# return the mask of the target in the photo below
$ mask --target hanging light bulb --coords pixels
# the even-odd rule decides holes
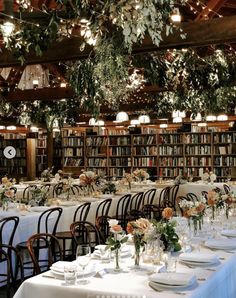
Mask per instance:
[[[180,13],[179,8],[174,8],[173,12],[170,18],[171,18],[171,21],[175,23],[180,23],[181,21],[181,17]]]
[[[138,119],[140,124],[145,124],[150,123],[150,116],[148,115],[140,115]]]
[[[2,24],[4,25],[1,25],[1,29],[3,37],[7,38],[8,37],[11,35],[15,28],[15,27],[14,23],[10,22],[11,21],[7,21]]]
[[[116,116],[116,121],[114,121],[119,123],[120,122],[124,122],[129,120],[129,117],[127,113],[122,111],[123,112],[119,112]]]
[[[7,126],[6,129],[9,130],[16,130],[16,126],[12,125],[11,126]]]

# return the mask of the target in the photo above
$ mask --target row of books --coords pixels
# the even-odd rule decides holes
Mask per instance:
[[[228,156],[224,157],[220,156],[219,157],[215,157],[214,160],[214,165],[217,166],[227,166],[229,167],[236,166],[236,157],[232,157]]]
[[[214,142],[215,143],[236,143],[236,133],[232,133],[234,132],[230,133],[216,134],[215,133],[213,138]]]
[[[159,166],[163,167],[168,166],[182,166],[184,165],[184,161],[183,157],[175,158],[177,157],[169,157],[167,158],[159,158]]]
[[[199,143],[211,143],[211,134],[207,133],[209,134],[186,134],[184,138],[184,143],[190,144]]]
[[[159,155],[183,155],[183,146],[180,146],[177,145],[173,146],[159,146]]]
[[[79,156],[83,156],[83,152],[84,152],[83,148],[79,147],[81,148],[64,148],[64,156],[66,157]]]
[[[116,166],[131,167],[132,165],[132,161],[130,157],[126,158],[112,158],[114,157],[110,158],[109,162],[109,166],[113,166],[116,167]]]
[[[168,134],[166,135],[159,135],[159,143],[162,144],[182,144],[183,142],[183,137],[182,135],[174,134]]]
[[[84,145],[84,141],[83,138],[63,138],[63,146],[65,147],[70,146],[74,147],[75,146],[82,146]]]
[[[142,147],[134,147],[132,151],[133,153],[133,155],[157,155],[157,147],[155,146],[147,146],[149,147],[144,146]]]
[[[91,166],[98,167],[106,167],[107,165],[107,159],[105,158],[106,159],[98,158],[100,159],[96,158],[88,158],[87,162],[89,167],[93,167]]]
[[[190,157],[186,158],[186,166],[210,166],[211,164],[211,157]]]
[[[126,155],[130,156],[131,154],[131,148],[129,147],[110,147],[109,150],[109,155],[112,156],[116,155],[121,156]]]
[[[84,160],[82,158],[78,158],[66,157],[64,162],[64,166],[67,167],[71,167],[69,166],[74,167],[83,166],[84,164]]]
[[[108,138],[106,137],[94,137],[96,138],[88,137],[90,138],[86,138],[86,145],[89,146],[106,146],[108,142]]]
[[[157,163],[157,159],[153,157],[152,158],[150,157],[143,157],[141,158],[134,158],[133,161],[133,166],[136,167],[156,167]]]
[[[134,136],[133,139],[133,144],[136,145],[148,145],[155,144],[156,142],[156,136],[154,135],[148,135],[150,136],[146,135],[148,136]]]
[[[209,145],[197,145],[193,146],[185,146],[185,154],[190,155],[210,155],[211,153],[211,146]]]

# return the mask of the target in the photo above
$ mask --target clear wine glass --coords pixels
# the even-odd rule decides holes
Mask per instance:
[[[89,281],[86,279],[84,277],[85,274],[84,273],[86,267],[90,261],[91,257],[91,249],[89,244],[80,244],[82,245],[78,245],[76,251],[76,260],[78,265],[82,268],[83,274],[82,279],[79,281],[77,282],[80,284],[87,284]]]

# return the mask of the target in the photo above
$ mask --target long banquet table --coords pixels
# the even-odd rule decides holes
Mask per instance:
[[[50,271],[26,280],[17,291],[14,298],[31,298],[33,292],[34,298],[49,298],[53,297],[62,298],[66,297],[75,298],[91,298],[120,297],[125,298],[136,297],[159,298],[157,297],[173,298],[181,296],[191,298],[231,298],[236,297],[236,254],[220,251],[216,251],[221,260],[220,264],[215,267],[205,268],[190,268],[180,263],[177,264],[177,272],[193,274],[197,277],[197,283],[191,287],[184,290],[168,290],[154,291],[148,284],[150,271],[145,267],[141,270],[135,270],[130,264],[134,262],[133,258],[129,260],[121,262],[122,272],[117,272],[113,271],[113,261],[109,264],[103,264],[96,260],[98,271],[102,268],[106,268],[106,272],[110,272],[100,277],[89,277],[90,282],[86,285],[79,285],[65,286],[64,281],[55,277]],[[203,252],[210,252],[205,247]]]

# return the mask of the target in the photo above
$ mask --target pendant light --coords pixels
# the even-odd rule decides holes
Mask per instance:
[[[216,116],[211,114],[206,116],[206,121],[216,121]]]
[[[91,126],[94,126],[96,122],[96,119],[94,118],[90,118],[89,121],[89,123],[87,123]]]
[[[194,115],[193,112],[190,116],[190,120],[193,121],[197,121],[195,122],[199,121],[202,121],[202,117],[201,113],[197,113],[197,115]]]
[[[224,114],[219,115],[217,117],[217,121],[227,121],[228,120],[228,116]]]
[[[150,123],[150,116],[148,115],[140,115],[138,119],[140,124],[146,124]]]
[[[174,117],[173,119],[173,123],[182,123],[182,117]]]
[[[186,116],[186,115],[185,111],[182,111],[176,110],[172,112],[172,118],[181,117],[181,118],[185,118]]]
[[[116,121],[114,121],[119,123],[120,122],[124,122],[129,120],[129,117],[127,113],[122,111],[120,112],[116,115]]]

